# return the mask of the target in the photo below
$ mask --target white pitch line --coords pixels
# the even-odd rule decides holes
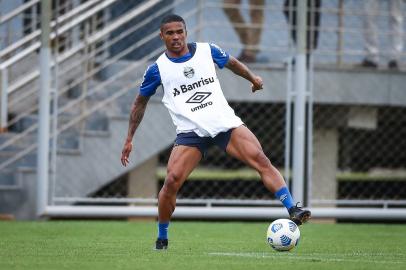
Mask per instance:
[[[287,252],[273,254],[263,253],[248,253],[218,252],[211,252],[207,255],[214,256],[221,256],[236,257],[259,258],[272,259],[284,257],[282,258],[286,259],[299,260],[310,261],[317,260],[315,261],[332,262],[356,262],[369,263],[392,264],[406,264],[406,260],[404,261],[395,261],[391,260],[389,261],[380,259],[378,260],[353,259],[339,258],[331,258],[320,255],[321,256],[309,256],[303,255],[299,256],[295,254],[288,255],[287,257],[283,255]],[[343,256],[343,254],[336,254],[336,256]],[[330,256],[335,255],[331,254],[327,254]]]

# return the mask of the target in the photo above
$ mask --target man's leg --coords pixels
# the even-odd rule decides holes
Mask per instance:
[[[389,2],[390,22],[389,20],[391,34],[392,38],[392,44],[390,56],[389,68],[398,68],[398,59],[400,59],[403,49],[403,0],[390,0]]]
[[[310,218],[310,211],[302,209],[294,205],[294,202],[283,178],[279,171],[274,167],[264,153],[258,140],[254,134],[245,126],[240,126],[232,131],[230,140],[226,149],[227,153],[236,158],[244,162],[253,168],[258,171],[266,188],[276,195],[278,199],[282,202],[289,212],[291,219],[299,225],[306,221]]]
[[[245,46],[248,38],[247,32],[246,23],[243,16],[238,8],[232,8],[224,7],[224,11],[227,16],[229,19],[237,34],[239,38],[241,43]],[[237,5],[241,4],[241,0],[223,0],[224,4],[228,5],[230,4]],[[240,26],[243,25],[245,26]]]
[[[297,20],[296,16],[297,4],[297,0],[285,0],[283,10],[286,20],[287,20],[290,31],[291,37],[294,45],[295,43],[296,45],[296,24],[297,26],[296,20]]]
[[[243,48],[240,54],[237,58],[241,61],[246,62],[255,62],[255,55],[247,47],[252,45],[251,37],[251,33],[253,29],[248,28],[248,22],[244,18],[239,8],[235,7],[236,8],[228,8],[225,6],[223,9],[225,13],[229,19],[235,30],[239,38],[240,42],[243,46]],[[225,5],[241,5],[241,0],[222,0]]]
[[[379,5],[378,0],[372,0],[370,1],[365,1],[364,6],[364,11],[366,12],[364,20],[364,35],[365,41],[366,57],[364,62],[364,66],[371,67],[375,67],[378,62],[378,52],[379,54],[378,45],[377,26],[375,21],[378,14],[378,7]]]
[[[257,170],[260,175],[263,182],[267,189],[274,193],[278,190],[286,185],[284,180],[282,176],[278,170],[274,167],[264,153],[260,144],[256,137],[248,128],[244,126],[240,126],[232,131],[230,140],[228,144],[226,149],[227,153],[236,158],[244,162],[248,165]]]
[[[158,239],[156,243],[156,249],[166,249],[167,245],[167,233],[169,222],[176,206],[176,196],[178,191],[189,175],[198,164],[201,159],[202,155],[198,148],[181,145],[177,145],[172,150],[167,167],[167,175],[164,184],[159,193],[158,200]],[[165,239],[166,241],[160,241]]]
[[[251,56],[256,57],[257,53],[259,52],[259,48],[258,48],[260,41],[261,36],[263,27],[264,13],[264,0],[250,0],[250,16],[251,20],[252,28],[249,29],[248,41],[247,41],[249,48],[247,49],[247,53],[253,55]]]
[[[307,5],[308,10],[307,11],[307,40],[306,45],[307,53],[309,54],[314,50],[317,48],[318,44],[319,30],[320,24],[320,14],[321,0],[308,0]]]

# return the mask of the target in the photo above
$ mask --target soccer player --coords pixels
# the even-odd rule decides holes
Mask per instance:
[[[245,65],[216,45],[208,43],[186,43],[187,34],[186,25],[182,17],[172,14],[164,17],[161,22],[160,31],[160,36],[166,47],[166,51],[146,70],[139,94],[136,97],[130,115],[128,134],[122,151],[121,160],[124,167],[129,163],[129,156],[133,146],[132,141],[134,134],[142,119],[150,97],[154,94],[158,86],[162,84],[164,93],[162,101],[167,108],[176,127],[177,136],[167,164],[167,175],[163,186],[158,195],[158,237],[155,244],[156,250],[167,249],[168,245],[168,226],[176,205],[176,196],[178,191],[191,172],[198,164],[210,146],[216,145],[232,156],[244,162],[253,168],[259,173],[266,188],[275,194],[287,209],[292,220],[299,225],[308,220],[311,214],[309,210],[305,210],[295,205],[291,195],[281,174],[271,163],[263,151],[258,139],[244,124],[228,104],[223,94],[215,69],[215,64],[220,68],[226,67],[236,74],[246,79],[252,83],[252,93],[264,88],[262,78],[256,75]]]

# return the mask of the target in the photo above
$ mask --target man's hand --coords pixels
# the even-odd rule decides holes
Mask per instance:
[[[243,63],[239,61],[239,60],[232,56],[230,56],[228,61],[226,65],[224,65],[234,73],[246,79],[252,83],[251,87],[253,92],[263,89],[263,81],[261,77],[256,75]]]
[[[133,146],[131,141],[126,141],[123,148],[121,158],[121,162],[123,166],[127,166],[127,165],[129,162],[129,156],[132,150],[132,148]]]
[[[261,77],[259,76],[255,76],[253,81],[252,82],[252,87],[251,85],[252,91],[253,93],[259,90],[263,89],[263,81]]]

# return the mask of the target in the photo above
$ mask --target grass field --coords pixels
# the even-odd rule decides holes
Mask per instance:
[[[173,222],[170,227],[170,245],[168,251],[153,251],[152,247],[156,236],[156,226],[154,222],[85,221],[50,221],[48,222],[0,222],[0,269],[166,269],[190,269],[194,270],[203,269],[207,270],[216,269],[324,269],[406,269],[406,225],[329,224],[307,224],[301,227],[302,238],[299,246],[291,252],[276,252],[267,245],[265,235],[268,223],[262,222]]]

